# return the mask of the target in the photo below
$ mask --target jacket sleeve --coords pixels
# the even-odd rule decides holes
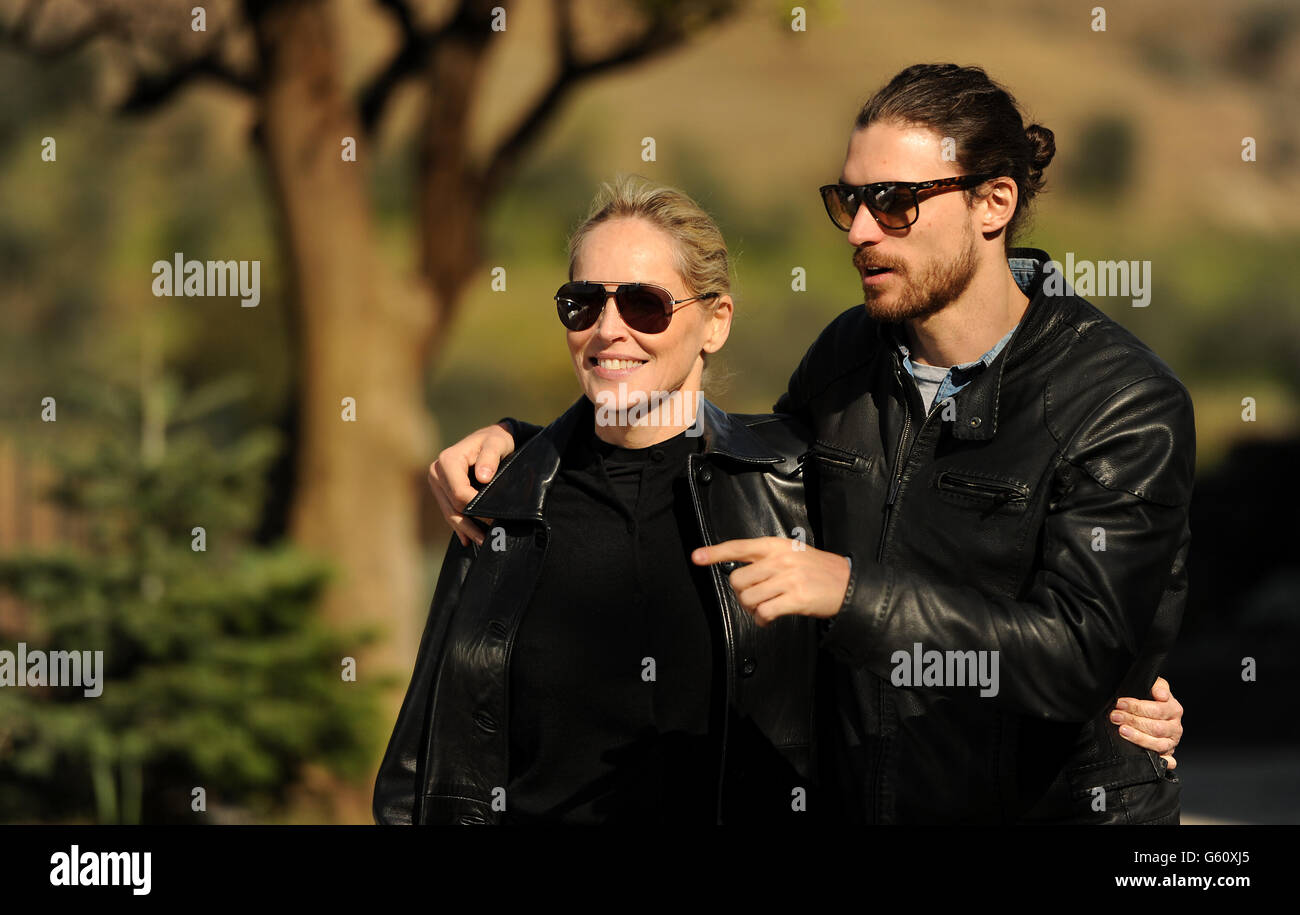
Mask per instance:
[[[453,534],[444,558],[418,651],[412,677],[376,779],[372,807],[375,822],[380,825],[409,825],[418,821],[418,809],[421,799],[431,697],[446,628],[459,603],[464,582],[475,555],[475,546],[461,546],[458,538]]]
[[[1054,481],[1056,486],[1040,531],[1033,577],[1021,601],[991,596],[967,584],[934,580],[858,555],[852,556],[850,581],[842,607],[829,628],[823,645],[841,661],[863,665],[887,681],[894,667],[893,654],[921,643],[923,649],[998,651],[998,701],[1027,715],[1049,720],[1084,721],[1101,712],[1139,658],[1149,652],[1148,633],[1164,598],[1177,605],[1172,623],[1162,614],[1157,639],[1171,640],[1179,623],[1186,580],[1185,559],[1189,541],[1188,512],[1194,469],[1194,436],[1191,400],[1173,377],[1161,376],[1133,382],[1096,408],[1064,446]]]
[[[872,351],[861,342],[868,331],[863,305],[858,304],[847,309],[830,322],[810,345],[789,379],[786,392],[780,395],[771,412],[793,415],[810,428],[815,427],[809,404],[811,399],[818,395],[827,383],[863,362]]]
[[[522,420],[506,417],[497,421],[507,426],[515,443],[516,450],[542,430],[542,426],[534,425]]]
[[[772,409],[773,413],[793,415],[810,428],[813,421],[808,405],[807,389],[808,385],[808,364],[817,346],[815,342],[792,373],[785,392],[781,394]]]

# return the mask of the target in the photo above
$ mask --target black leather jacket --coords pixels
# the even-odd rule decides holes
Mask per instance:
[[[498,823],[507,804],[509,660],[512,642],[546,556],[548,533],[544,499],[570,435],[591,430],[595,411],[584,396],[553,423],[520,447],[466,508],[466,515],[489,520],[504,533],[504,550],[493,550],[494,530],[483,549],[451,540],[440,574],[409,687],[378,774],[373,801],[374,820],[382,824]],[[713,567],[712,578],[724,636],[728,713],[725,717],[718,817],[723,822],[816,818],[813,692],[818,633],[811,620],[792,616],[761,629],[738,604],[721,567]],[[766,535],[810,539],[802,468],[807,436],[790,417],[730,415],[703,400],[703,452],[689,457],[689,488],[703,543]]]
[[[808,475],[821,547],[852,557],[851,582],[842,608],[827,628],[823,647],[842,662],[835,670],[838,727],[825,729],[858,820],[869,822],[972,822],[1177,823],[1180,785],[1156,754],[1124,741],[1106,717],[1117,696],[1146,696],[1178,629],[1185,603],[1188,512],[1194,465],[1193,409],[1188,393],[1166,364],[1128,332],[1076,294],[1049,294],[1044,286],[1046,252],[1017,248],[1009,254],[1037,261],[1025,316],[998,357],[953,399],[955,416],[938,404],[927,413],[886,329],[859,305],[839,315],[810,348],[775,409],[799,416],[817,435]],[[922,650],[998,652],[999,692],[984,698],[971,686],[919,686],[902,679],[918,643]]]

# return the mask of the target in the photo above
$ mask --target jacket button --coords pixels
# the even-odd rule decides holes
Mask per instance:
[[[497,728],[495,720],[487,712],[479,711],[474,714],[473,719],[480,728],[489,733],[494,733]]]
[[[969,425],[973,428],[978,428],[981,424],[981,417],[974,417],[969,421]]]
[[[756,660],[752,658],[745,658],[742,663],[741,668],[741,672],[742,676],[747,678],[753,676],[756,670],[757,664]]]
[[[547,538],[547,533],[543,530],[538,530],[534,536],[535,545],[540,548],[546,546]]]
[[[712,478],[712,472],[710,466],[704,465],[697,470],[696,477],[699,483],[704,484],[708,484]]]
[[[651,453],[651,459],[655,462],[662,462],[665,456],[662,449],[654,449]]]

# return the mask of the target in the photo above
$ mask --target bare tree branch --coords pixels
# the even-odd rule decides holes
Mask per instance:
[[[38,14],[43,8],[43,0],[29,0],[12,24],[6,27],[0,27],[0,43],[19,49],[29,56],[39,59],[48,60],[74,52],[102,35],[122,34],[125,30],[125,23],[112,6],[95,6],[83,22],[60,33],[44,36],[38,35]]]
[[[574,27],[572,19],[572,5],[571,0],[553,0],[553,15],[554,37],[557,54],[562,66],[568,66],[573,59],[574,53]]]
[[[411,9],[405,0],[376,0],[378,5],[388,10],[397,20],[402,33],[405,39],[413,39],[418,35]]]
[[[574,29],[569,0],[555,0],[554,11],[557,51],[559,59],[558,73],[515,128],[498,146],[490,157],[482,173],[481,183],[486,194],[494,193],[530,147],[561,104],[579,84],[596,76],[664,53],[680,45],[694,27],[715,23],[731,15],[736,7],[735,0],[716,0],[700,11],[697,26],[687,25],[683,9],[675,5],[657,6],[648,24],[634,37],[606,54],[583,61],[577,59],[574,50]]]
[[[132,88],[119,106],[120,111],[134,113],[150,110],[167,100],[182,86],[195,79],[208,78],[244,92],[254,92],[257,87],[257,75],[239,69],[228,61],[224,49],[229,33],[229,29],[219,28],[211,32],[202,48],[178,53],[186,45],[179,38],[192,39],[194,35],[182,26],[172,26],[165,14],[146,1],[135,5],[107,0],[84,3],[81,7],[85,14],[81,21],[69,24],[66,17],[48,17],[42,22],[39,13],[47,9],[41,0],[29,0],[11,25],[0,28],[0,42],[17,48],[32,57],[47,60],[75,52],[100,37],[117,42],[130,52],[142,50],[168,61],[165,67],[136,72]],[[148,28],[161,22],[168,28],[162,31]],[[54,28],[48,25],[51,18],[56,20]]]
[[[199,78],[210,78],[230,87],[251,94],[257,90],[257,80],[251,75],[239,72],[230,67],[213,54],[183,62],[163,73],[137,75],[131,90],[117,108],[123,113],[138,114],[152,110],[167,101],[178,89]]]
[[[359,106],[361,124],[366,133],[373,133],[379,122],[386,106],[396,88],[405,80],[421,70],[432,48],[439,39],[436,35],[418,35],[405,41],[384,69],[378,73],[361,92]]]
[[[455,32],[470,32],[470,23],[476,19],[469,0],[462,0],[455,12],[442,26],[431,30],[420,30],[415,22],[413,14],[406,0],[375,0],[378,4],[392,14],[396,20],[401,34],[401,45],[388,63],[361,91],[358,105],[362,128],[369,134],[373,134],[394,91],[406,80],[422,72],[439,43]]]

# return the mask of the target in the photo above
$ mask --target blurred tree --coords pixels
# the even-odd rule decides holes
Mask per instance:
[[[1117,197],[1131,185],[1136,166],[1137,138],[1135,128],[1124,115],[1107,113],[1094,116],[1085,122],[1078,138],[1078,153],[1070,159],[1065,178],[1068,185],[1081,194],[1112,199]]]
[[[1284,61],[1284,52],[1294,33],[1300,25],[1300,14],[1292,5],[1276,3],[1252,7],[1242,11],[1237,20],[1237,31],[1226,47],[1227,63],[1232,69],[1253,80],[1263,81],[1273,78]]]
[[[14,11],[0,27],[0,40],[42,57],[59,56],[102,38],[113,44],[131,76],[119,110],[135,114],[155,109],[195,80],[210,79],[247,95],[256,109],[255,148],[265,162],[278,213],[297,315],[299,422],[298,463],[289,524],[295,541],[335,559],[344,573],[328,594],[323,611],[332,621],[379,621],[395,636],[376,660],[387,663],[403,658],[418,639],[419,621],[410,610],[423,604],[417,526],[433,444],[421,385],[455,317],[463,288],[480,264],[480,242],[487,210],[574,89],[594,78],[676,48],[695,32],[732,14],[740,0],[616,0],[577,8],[570,0],[553,0],[549,8],[554,68],[517,120],[483,157],[473,155],[468,144],[471,115],[482,102],[482,79],[509,6],[505,0],[466,0],[437,4],[438,10],[407,0],[374,0],[401,36],[395,51],[354,98],[345,90],[334,4],[323,0],[230,0],[205,3],[206,31],[193,31],[193,3],[176,0],[70,0],[57,4],[8,2]],[[380,257],[364,163],[396,89],[415,88],[423,106],[416,140],[418,276],[400,276]],[[355,398],[356,424],[342,423],[343,398]],[[357,163],[344,160],[346,139],[356,141]]]
[[[206,821],[191,808],[192,788],[204,787],[210,813],[232,806],[265,814],[310,763],[352,777],[367,771],[383,678],[342,679],[343,662],[375,633],[336,633],[314,613],[328,577],[327,565],[289,548],[253,548],[246,535],[260,513],[263,469],[280,445],[273,429],[253,430],[224,445],[213,441],[198,422],[244,393],[234,380],[213,383],[182,399],[174,382],[149,383],[144,394],[96,380],[63,410],[84,418],[49,425],[58,439],[47,451],[60,476],[45,498],[87,522],[88,542],[50,552],[23,551],[0,558],[0,588],[32,610],[22,633],[7,633],[3,647],[12,652],[21,638],[29,657],[38,651],[103,651],[96,697],[66,686],[4,688],[0,698],[0,821],[70,818],[110,823]]]

